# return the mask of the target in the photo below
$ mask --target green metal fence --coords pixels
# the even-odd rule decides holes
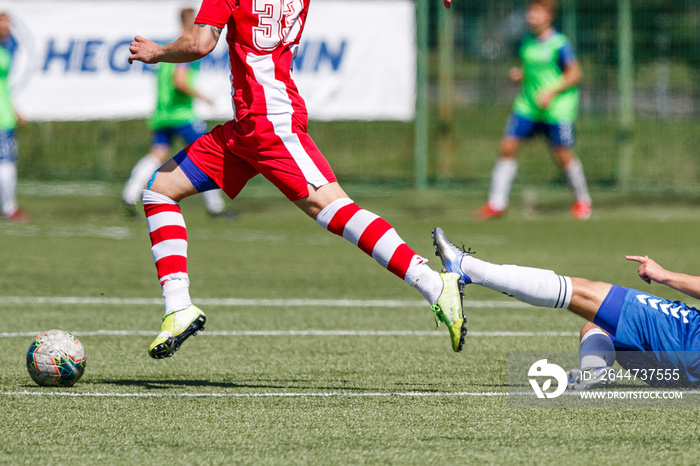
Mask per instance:
[[[700,188],[700,157],[695,152],[700,143],[700,0],[560,0],[560,14],[555,25],[571,37],[584,72],[580,115],[576,127],[576,151],[584,163],[590,185],[629,188]],[[419,40],[428,44],[417,53],[419,66],[418,115],[414,123],[388,122],[310,122],[310,132],[342,180],[418,185],[437,184],[460,184],[480,187],[487,184],[510,106],[518,88],[508,80],[507,69],[515,63],[516,44],[525,31],[525,0],[500,0],[496,2],[456,1],[447,13],[439,0],[417,0]],[[17,130],[21,148],[20,177],[45,179],[125,179],[133,163],[148,150],[150,136],[143,121],[102,121],[67,123],[32,123]],[[552,185],[565,183],[542,141],[535,141],[523,147],[517,185]]]
[[[667,1],[610,0],[606,1],[561,0],[556,26],[571,38],[584,71],[580,117],[577,123],[577,152],[583,161],[591,184],[627,187],[668,187],[698,185],[700,160],[694,153],[700,139],[700,123],[697,118],[700,108],[698,71],[700,63],[700,2],[695,0]],[[497,152],[497,141],[518,87],[508,82],[507,69],[515,63],[517,43],[527,29],[524,22],[525,1],[456,2],[452,10],[455,33],[455,86],[451,94],[456,111],[453,119],[441,122],[442,138],[456,141],[454,145],[437,142],[429,145],[433,148],[449,148],[429,155],[436,163],[436,178],[452,180],[482,179],[484,167],[492,164]],[[560,174],[548,158],[545,145],[534,143],[521,152],[520,183],[563,182]],[[468,139],[465,128],[476,126],[483,135],[475,140]],[[442,27],[433,32],[432,46],[439,44]],[[441,68],[431,67],[438,83]]]

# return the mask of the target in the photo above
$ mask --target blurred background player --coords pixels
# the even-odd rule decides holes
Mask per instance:
[[[15,110],[12,104],[10,92],[9,79],[16,43],[11,33],[11,19],[7,13],[0,13],[0,205],[2,209],[2,214],[5,219],[15,222],[29,222],[29,216],[18,208],[16,196],[18,146],[15,134],[15,129],[18,123],[24,123],[23,119]]]
[[[140,159],[134,167],[122,193],[122,201],[125,212],[130,216],[136,216],[141,208],[136,206],[140,201],[143,188],[153,174],[170,156],[170,150],[173,140],[177,136],[181,137],[187,144],[191,144],[208,130],[206,123],[197,117],[193,108],[194,100],[199,99],[210,105],[214,102],[196,90],[194,86],[199,67],[199,63],[161,63],[157,71],[157,104],[154,114],[149,121],[154,133],[150,152]],[[234,211],[225,211],[225,204],[220,190],[212,190],[202,193],[207,212],[213,216],[232,213]],[[195,11],[191,8],[181,9],[180,16],[183,34],[194,25]]]
[[[579,356],[580,368],[569,370],[569,389],[588,389],[614,382],[615,377],[610,375],[615,359],[625,369],[646,369],[647,379],[643,381],[653,386],[689,386],[700,387],[700,312],[680,302],[663,299],[644,292],[607,283],[559,275],[554,271],[513,265],[499,265],[483,261],[448,241],[441,228],[433,229],[434,247],[446,270],[460,274],[464,282],[484,286],[534,306],[567,309],[587,320],[581,331]],[[700,277],[666,270],[647,256],[626,256],[627,260],[639,262],[638,275],[643,281],[660,283],[696,299],[700,299]],[[663,378],[659,380],[649,369],[662,370]]]
[[[557,12],[557,0],[529,0],[526,19],[529,30],[518,48],[521,66],[510,69],[510,78],[515,82],[521,82],[521,90],[515,100],[500,146],[500,156],[493,168],[488,202],[475,213],[476,220],[484,220],[500,216],[505,212],[513,180],[517,171],[517,153],[522,140],[541,133],[548,139],[555,160],[562,167],[573,190],[575,201],[570,213],[577,219],[588,219],[593,211],[582,164],[572,150],[574,142],[574,122],[578,112],[579,92],[577,86],[582,76],[582,71],[568,38],[551,27]]]

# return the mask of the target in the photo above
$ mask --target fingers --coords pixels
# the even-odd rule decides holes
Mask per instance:
[[[129,49],[131,55],[128,59],[129,64],[133,64],[134,60],[139,60],[139,56],[138,56],[141,46],[145,39],[142,37],[137,35],[134,39],[130,44]]]
[[[648,272],[650,271],[649,267],[655,263],[646,256],[627,255],[625,256],[627,260],[637,262],[641,264],[638,269],[638,274],[640,278],[648,284],[651,284],[652,280]]]

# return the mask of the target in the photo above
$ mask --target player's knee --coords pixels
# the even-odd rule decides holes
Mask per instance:
[[[589,321],[587,321],[583,326],[581,329],[580,334],[580,340],[582,340],[585,335],[590,331],[596,329],[597,329],[606,333],[607,335],[607,332],[606,332],[598,326],[593,323]]]
[[[337,182],[333,182],[317,188],[309,184],[309,195],[301,200],[294,202],[297,206],[313,219],[317,217],[326,206],[339,199],[348,197]]]
[[[519,140],[512,138],[505,138],[501,141],[500,148],[500,156],[504,158],[515,158],[519,147]]]
[[[147,184],[146,189],[166,196],[178,202],[183,199],[198,192],[194,185],[174,160],[172,158],[154,173],[151,179]]]
[[[151,155],[157,159],[160,163],[164,163],[168,159],[170,152],[169,147],[165,145],[153,145],[150,151]]]
[[[571,149],[567,147],[558,147],[553,150],[554,157],[558,164],[563,168],[565,168],[572,162],[576,159],[576,157]]]
[[[517,155],[519,143],[515,140],[506,138],[501,141],[501,148],[500,146],[501,157],[509,158],[513,158]]]

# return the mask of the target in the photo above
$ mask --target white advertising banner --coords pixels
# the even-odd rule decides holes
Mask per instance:
[[[136,34],[158,41],[170,41],[179,34],[179,10],[184,6],[182,1],[158,0],[150,1],[0,0],[0,10],[10,14],[13,22],[13,36],[16,43],[11,81],[14,104],[28,120],[75,120],[143,118],[149,116],[155,103],[155,82],[153,67],[137,63],[128,65],[129,44]],[[409,120],[413,118],[415,98],[415,23],[413,2],[406,0],[313,0],[294,66],[294,77],[306,101],[311,119],[321,120],[354,119]],[[201,62],[197,88],[216,102],[213,106],[197,105],[201,117],[209,119],[231,119],[230,80],[226,43],[222,34],[217,48]]]

